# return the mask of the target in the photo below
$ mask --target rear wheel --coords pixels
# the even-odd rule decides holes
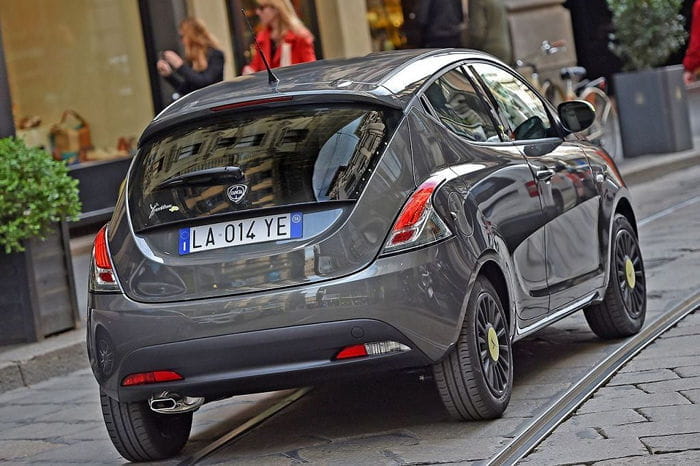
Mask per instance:
[[[508,404],[511,394],[513,377],[511,345],[506,316],[499,297],[492,285],[485,277],[479,277],[470,296],[464,322],[455,347],[445,359],[432,367],[437,387],[445,407],[453,418],[463,420],[480,420],[500,417]]]
[[[593,305],[584,310],[585,317],[592,331],[601,338],[609,339],[629,336],[637,333],[641,329],[645,319],[646,309],[646,287],[643,261],[637,238],[633,228],[624,215],[617,214],[614,220],[609,271],[608,285],[604,299],[600,304]]]
[[[176,455],[182,448],[188,440],[192,421],[192,413],[178,414],[161,414],[151,411],[145,402],[128,403],[116,401],[100,390],[100,400],[104,421],[111,440],[118,451],[125,459],[134,462],[159,460],[169,458]]]

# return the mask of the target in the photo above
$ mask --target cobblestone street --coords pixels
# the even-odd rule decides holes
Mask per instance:
[[[524,460],[522,464],[571,464],[575,463],[614,464],[698,464],[700,459],[700,355],[697,348],[700,335],[700,312],[695,311],[640,353],[567,420],[531,454]]]

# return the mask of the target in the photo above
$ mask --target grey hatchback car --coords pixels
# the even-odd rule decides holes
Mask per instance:
[[[596,119],[590,104],[574,101],[553,108],[521,76],[491,56],[473,50],[400,50],[344,60],[322,61],[279,69],[277,83],[262,72],[198,90],[167,107],[144,131],[111,220],[96,236],[90,275],[87,343],[92,369],[99,384],[104,420],[114,445],[124,457],[135,462],[176,456],[188,439],[193,412],[204,403],[237,394],[299,386],[382,371],[429,369],[448,412],[459,420],[489,419],[502,415],[510,399],[513,379],[512,343],[581,308],[593,331],[602,338],[626,337],[640,330],[647,310],[644,271],[630,195],[611,157],[581,134]]]

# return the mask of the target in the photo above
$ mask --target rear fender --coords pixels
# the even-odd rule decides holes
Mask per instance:
[[[449,354],[451,348],[455,345],[462,327],[465,318],[470,296],[474,288],[477,277],[491,275],[494,266],[501,274],[506,287],[505,293],[507,302],[503,303],[508,320],[511,339],[515,336],[517,314],[516,309],[516,304],[513,298],[513,273],[509,258],[503,256],[497,249],[489,249],[484,251],[480,257],[475,262],[474,272],[470,275],[466,286],[467,291],[461,308],[459,322],[452,339],[453,343],[445,354]],[[498,284],[493,284],[498,292]],[[492,269],[487,272],[488,267]],[[498,294],[503,298],[502,293]]]

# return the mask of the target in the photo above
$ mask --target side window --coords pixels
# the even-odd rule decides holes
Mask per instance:
[[[545,138],[557,135],[552,127],[550,118],[544,104],[536,94],[524,83],[514,75],[500,68],[488,64],[479,63],[471,65],[491,93],[497,104],[499,112],[510,128],[508,135],[512,140],[524,140]]]
[[[446,73],[437,80],[425,91],[425,95],[435,110],[439,119],[449,128],[458,134],[472,141],[491,141],[500,142],[497,130],[485,104],[467,77],[457,68]]]

